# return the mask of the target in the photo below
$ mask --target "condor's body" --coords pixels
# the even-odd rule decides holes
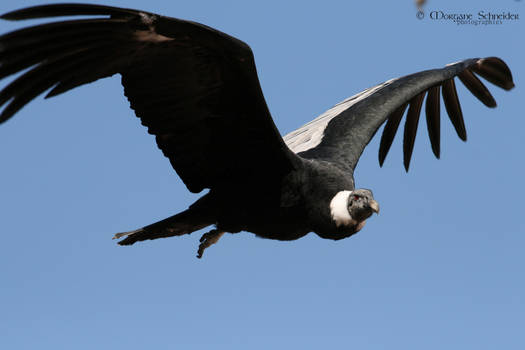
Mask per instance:
[[[340,239],[355,233],[355,226],[338,226],[331,216],[330,203],[337,193],[346,190],[351,191],[355,189],[352,174],[329,163],[315,160],[301,159],[287,175],[283,177],[282,185],[278,188],[265,188],[264,183],[260,184],[254,183],[245,188],[227,189],[223,191],[211,191],[204,200],[217,210],[217,227],[228,232],[249,231],[261,237],[282,240],[292,240],[300,238],[310,232],[314,232],[323,238]]]
[[[428,133],[433,153],[440,158],[440,140],[441,100],[459,137],[466,141],[466,128],[455,85],[456,77],[486,106],[493,108],[497,103],[478,76],[506,90],[513,89],[512,73],[503,60],[496,57],[465,59],[438,69],[427,70],[378,84],[342,101],[312,121],[283,137],[279,134],[268,109],[259,82],[253,53],[246,43],[202,24],[136,10],[89,4],[58,4],[32,7],[3,14],[2,19],[19,20],[67,16],[88,16],[87,18],[52,22],[25,28],[0,36],[0,79],[23,72],[0,90],[0,123],[5,122],[35,97],[47,91],[47,97],[56,96],[79,86],[116,74],[121,74],[125,94],[132,108],[189,190],[195,193],[210,190],[187,210],[141,229],[117,234],[114,238],[124,238],[119,244],[126,245],[145,240],[187,234],[209,226],[216,227],[201,238],[198,257],[226,232],[249,231],[261,237],[282,240],[295,240],[311,231],[328,240],[345,238],[361,230],[369,216],[380,211],[371,191],[354,187],[353,172],[363,151],[380,127],[384,124],[379,151],[379,161],[382,165],[406,111],[403,138],[404,165],[408,172],[421,112],[424,108]]]

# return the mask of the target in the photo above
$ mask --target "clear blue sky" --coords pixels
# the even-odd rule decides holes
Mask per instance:
[[[522,18],[514,22],[488,26],[458,25],[445,21],[417,20],[413,1],[316,1],[267,1],[251,4],[247,1],[110,1],[106,4],[136,8],[205,23],[246,41],[254,51],[261,83],[275,122],[283,134],[295,129],[346,97],[385,80],[470,57],[499,56],[512,68],[516,87],[511,93],[489,85],[499,105],[493,110],[486,108],[458,83],[469,139],[465,144],[457,138],[449,122],[442,119],[442,160],[434,160],[422,119],[409,175],[403,169],[399,134],[382,170],[377,163],[378,139],[368,146],[355,174],[358,187],[372,188],[382,209],[356,237],[336,242],[321,239],[313,234],[292,243],[264,240],[247,233],[225,236],[199,260],[195,258],[199,234],[121,247],[111,240],[112,233],[138,228],[183,210],[199,196],[189,193],[127,105],[118,76],[91,84],[50,100],[37,99],[0,128],[0,235],[0,348],[5,349],[364,349],[525,349],[525,303],[524,142],[525,118],[523,111],[525,11],[523,1],[429,1],[427,9],[449,12],[516,11]],[[0,13],[43,1],[2,0]],[[1,33],[18,28],[25,23],[0,22]]]

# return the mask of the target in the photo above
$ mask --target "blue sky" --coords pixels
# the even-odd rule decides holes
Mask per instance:
[[[200,195],[189,193],[127,105],[118,76],[85,86],[51,100],[37,99],[0,128],[0,219],[0,346],[5,349],[248,349],[288,348],[301,349],[523,349],[525,345],[524,210],[525,185],[523,96],[525,12],[521,1],[428,1],[426,18],[418,21],[413,1],[306,2],[186,1],[109,1],[105,4],[136,8],[205,23],[246,41],[254,51],[262,88],[277,125],[283,134],[292,131],[346,97],[388,79],[471,57],[500,56],[511,67],[516,86],[510,93],[488,84],[499,106],[489,110],[458,83],[469,140],[461,143],[449,122],[442,118],[442,159],[437,161],[432,154],[422,119],[409,174],[402,167],[401,138],[399,134],[383,168],[378,168],[378,138],[367,147],[355,173],[357,187],[371,188],[381,205],[381,214],[370,219],[360,234],[338,242],[323,240],[313,234],[292,243],[264,240],[246,233],[225,236],[199,260],[194,258],[200,234],[119,247],[110,239],[113,233],[141,227],[183,210]],[[429,20],[431,9],[447,12],[510,11],[524,18],[500,25],[476,26]],[[0,13],[44,2],[5,0],[0,3]],[[0,22],[1,33],[21,27],[24,23]]]

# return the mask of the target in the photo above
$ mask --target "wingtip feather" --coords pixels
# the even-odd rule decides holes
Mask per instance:
[[[467,135],[462,112],[454,81],[454,77],[443,82],[442,87],[443,98],[446,109],[450,119],[455,129],[458,136],[461,140],[466,141],[467,139]]]
[[[17,20],[17,15],[20,10],[14,10],[0,15],[0,19],[4,20],[8,20],[12,21]]]
[[[416,136],[417,132],[421,109],[424,98],[426,94],[426,91],[424,91],[417,95],[410,101],[410,105],[408,110],[406,119],[405,124],[403,142],[403,154],[405,170],[408,172],[409,167],[413,151]]]
[[[380,166],[382,166],[390,149],[401,120],[403,116],[408,104],[406,103],[397,109],[387,118],[387,122],[384,129],[382,134],[378,156]]]
[[[466,69],[459,74],[458,73],[458,77],[468,90],[475,96],[485,105],[490,108],[494,108],[498,105],[495,100],[489,91],[485,86],[473,73],[470,69]]]
[[[83,15],[105,15],[109,16],[134,14],[135,15],[139,13],[139,11],[130,9],[94,4],[68,3],[63,3],[61,4],[55,4],[39,5],[20,9],[8,12],[0,15],[1,19],[14,21],[21,20],[50,17],[74,16]]]
[[[503,60],[497,57],[488,57],[479,60],[471,67],[472,71],[479,75],[485,79],[503,89],[508,91],[515,87],[515,86],[510,68],[507,65]]]
[[[426,111],[427,129],[433,153],[438,160],[440,157],[440,85],[436,85],[428,90],[428,93],[426,101]]]

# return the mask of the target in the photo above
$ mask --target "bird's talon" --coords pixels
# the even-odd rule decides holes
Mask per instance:
[[[201,242],[201,243],[198,248],[197,256],[196,257],[200,259],[202,258],[205,249],[218,242],[218,241],[222,235],[226,232],[215,229],[213,230],[202,235],[202,236],[199,241]]]

